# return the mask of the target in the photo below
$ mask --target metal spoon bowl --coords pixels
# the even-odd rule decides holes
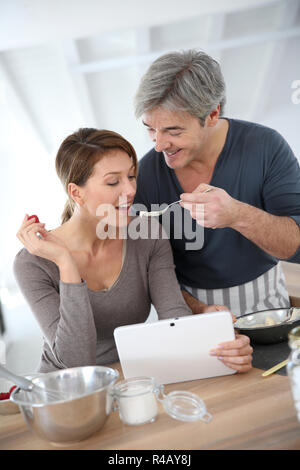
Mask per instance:
[[[59,391],[49,389],[45,389],[40,386],[29,379],[22,376],[17,375],[8,370],[2,365],[0,363],[0,376],[5,378],[9,380],[19,387],[19,389],[26,391],[31,393],[27,395],[29,403],[40,403],[44,398],[46,392],[49,401],[56,401],[68,398],[66,395]]]
[[[163,209],[158,211],[140,211],[139,214],[140,217],[157,217],[163,215],[171,206],[180,202],[183,202],[180,200],[173,202],[168,205]],[[214,189],[212,188],[208,188],[202,193],[206,193]]]

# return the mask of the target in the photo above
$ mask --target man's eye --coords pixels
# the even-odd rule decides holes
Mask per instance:
[[[181,132],[177,132],[179,133],[170,133],[171,136],[180,136],[181,134]]]

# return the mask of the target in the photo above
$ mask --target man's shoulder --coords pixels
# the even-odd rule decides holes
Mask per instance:
[[[250,121],[238,119],[234,119],[230,118],[229,121],[231,126],[234,133],[239,132],[243,133],[244,135],[248,135],[252,137],[254,134],[261,137],[266,136],[264,137],[277,138],[282,138],[278,131],[268,126],[258,123]]]
[[[238,150],[239,153],[243,151],[245,156],[247,156],[251,153],[251,161],[254,165],[255,161],[260,162],[264,161],[270,164],[276,161],[278,163],[283,161],[286,163],[296,161],[296,158],[291,148],[286,140],[279,131],[268,126],[253,122],[234,119],[230,119],[231,132],[230,143],[234,149]]]

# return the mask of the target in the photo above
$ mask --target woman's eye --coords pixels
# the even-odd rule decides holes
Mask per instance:
[[[108,183],[107,184],[107,185],[114,186],[118,184],[120,182],[116,181],[118,182]]]
[[[129,179],[136,179],[136,176],[135,175],[131,175],[130,177],[129,175]]]

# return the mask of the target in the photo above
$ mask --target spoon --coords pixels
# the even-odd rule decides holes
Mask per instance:
[[[173,202],[168,205],[163,209],[159,211],[140,211],[139,214],[140,217],[154,217],[159,216],[165,213],[171,206],[180,202],[182,201],[180,200]],[[203,193],[209,192],[210,191],[214,189],[212,188],[207,188]]]
[[[32,390],[34,386],[33,382],[32,382],[24,377],[16,375],[8,370],[0,364],[0,376],[7,378],[9,380],[20,387],[23,390],[28,391],[32,391]]]
[[[26,378],[15,374],[8,370],[2,365],[0,363],[0,376],[4,377],[11,381],[15,384],[21,389],[27,392],[31,392],[32,394],[33,402],[37,401],[44,400],[46,395],[47,400],[54,401],[60,400],[69,398],[66,395],[59,391],[55,390],[45,389]]]
[[[140,211],[139,216],[142,217],[154,217],[159,216],[165,213],[171,206],[180,202],[182,201],[180,200],[178,200],[168,205],[163,209],[159,211]]]

